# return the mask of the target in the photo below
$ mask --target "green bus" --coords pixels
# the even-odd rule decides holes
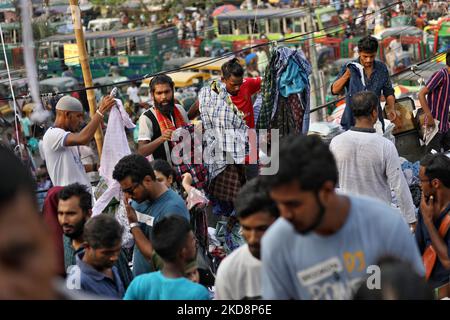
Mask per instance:
[[[229,42],[236,41],[249,40],[253,37],[260,38],[263,34],[270,40],[278,40],[283,37],[282,32],[287,37],[294,36],[298,36],[307,32],[307,29],[309,16],[304,9],[294,8],[296,9],[259,9],[250,11],[248,10],[237,10],[221,14],[215,17],[215,27],[217,38],[221,41],[225,41]]]
[[[131,79],[135,79],[149,73],[161,72],[164,61],[177,55],[179,51],[179,45],[177,35],[177,29],[173,27],[155,29],[147,28],[128,30],[89,32],[85,33],[86,46],[89,57],[92,78],[98,78],[106,76],[111,73],[112,68],[119,69],[120,74]],[[38,63],[39,71],[47,76],[60,76],[64,69],[65,65],[71,67],[76,78],[82,80],[82,73],[77,51],[75,36],[71,35],[55,35],[39,41],[38,50]]]
[[[237,10],[221,14],[215,17],[215,21],[214,25],[218,40],[231,42],[236,41],[249,40],[255,37],[259,39],[263,33],[270,40],[278,40],[284,37],[290,37],[297,36],[296,41],[300,40],[300,36],[311,31],[308,27],[310,20],[310,16],[307,9],[303,8],[293,8],[289,9],[258,9],[250,11],[248,10]],[[321,30],[324,28],[329,28],[325,31],[318,32],[314,35],[334,35],[343,34],[343,26],[337,24],[341,24],[341,19],[334,7],[327,7],[319,8],[314,11],[314,18],[315,30]],[[334,25],[338,25],[335,29],[329,27]]]

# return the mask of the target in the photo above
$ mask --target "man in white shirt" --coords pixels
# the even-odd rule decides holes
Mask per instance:
[[[114,98],[108,96],[103,98],[99,107],[89,123],[79,132],[80,127],[84,119],[84,111],[81,102],[77,99],[70,96],[65,96],[59,100],[56,106],[56,119],[54,125],[47,130],[43,138],[43,148],[48,172],[54,186],[66,186],[73,183],[79,183],[91,187],[90,181],[86,173],[80,157],[80,152],[78,146],[85,145],[91,141],[97,129],[101,125],[105,113],[109,111],[116,103]]]
[[[171,163],[170,147],[167,141],[170,141],[173,131],[189,122],[187,114],[183,107],[175,103],[174,94],[174,84],[171,78],[163,73],[154,77],[150,83],[150,92],[155,105],[149,109],[140,116],[139,120],[138,153],[145,157],[151,156],[155,159],[162,159]]]
[[[221,262],[217,273],[215,287],[217,300],[226,300],[261,299],[262,295],[261,286],[261,267],[260,254],[261,250],[260,245],[261,239],[265,232],[278,217],[279,213],[275,204],[270,198],[267,190],[262,187],[258,177],[249,181],[240,191],[235,201],[235,206],[240,224],[242,228],[242,233],[247,243],[234,251]]]
[[[135,82],[132,82],[130,87],[127,88],[127,94],[129,98],[134,104],[138,104],[140,103],[140,99],[138,94],[139,90]]]
[[[355,126],[346,132],[336,137],[331,141],[330,148],[336,159],[339,175],[339,187],[343,192],[352,194],[365,195],[376,198],[388,204],[392,204],[392,197],[391,190],[393,190],[401,212],[407,222],[414,228],[416,222],[415,209],[411,194],[401,168],[399,156],[395,144],[375,132],[374,125],[379,117],[377,109],[378,99],[372,91],[363,91],[352,96],[351,106],[356,122]]]

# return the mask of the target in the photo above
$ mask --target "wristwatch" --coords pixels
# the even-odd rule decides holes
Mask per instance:
[[[132,222],[134,223],[130,223],[130,233],[134,227],[138,227],[141,225],[137,222]]]

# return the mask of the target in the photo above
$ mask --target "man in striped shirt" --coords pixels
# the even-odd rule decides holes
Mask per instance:
[[[439,121],[439,131],[427,147],[427,153],[433,149],[439,152],[450,150],[449,110],[450,104],[450,51],[448,51],[446,55],[446,60],[447,68],[444,68],[433,75],[424,88],[419,92],[419,101],[425,113],[425,122],[428,127],[434,127],[435,123],[435,119]]]

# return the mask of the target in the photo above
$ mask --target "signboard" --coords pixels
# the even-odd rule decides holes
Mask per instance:
[[[127,56],[119,56],[118,59],[118,65],[122,67],[129,67],[129,61]]]
[[[64,44],[64,60],[66,65],[68,66],[75,65],[79,65],[79,56],[77,44]]]

